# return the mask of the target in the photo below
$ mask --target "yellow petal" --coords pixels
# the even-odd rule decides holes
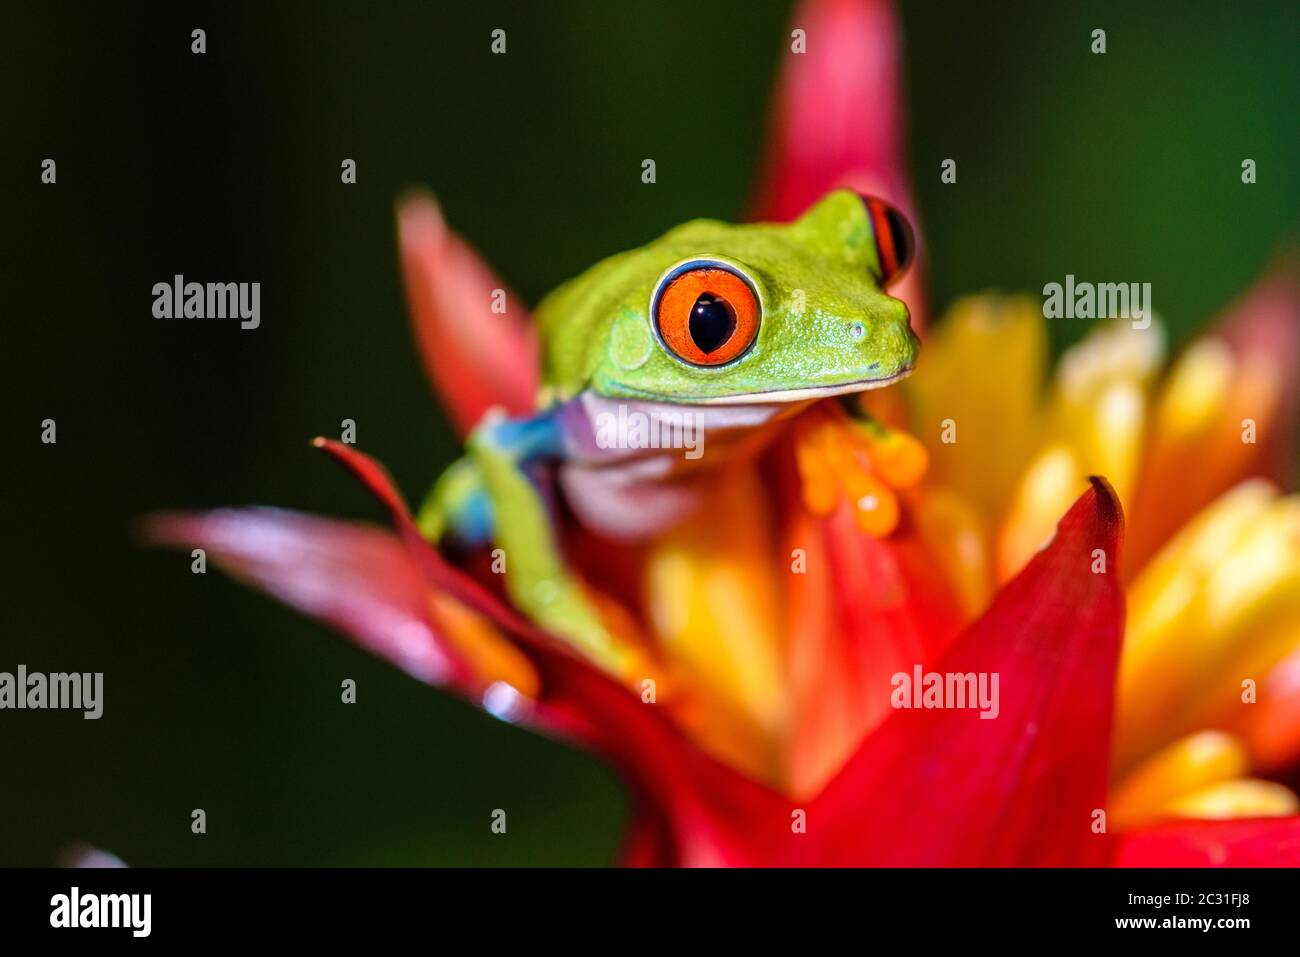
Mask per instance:
[[[1289,496],[1272,503],[1228,554],[1221,557],[1208,580],[1205,609],[1207,627],[1212,630],[1225,631],[1240,627],[1244,620],[1255,626],[1263,625],[1264,619],[1281,617],[1273,604],[1278,601],[1286,609],[1294,608],[1300,596],[1300,587],[1296,580],[1300,573],[1300,496]]]
[[[1300,641],[1300,498],[1274,498],[1267,483],[1251,481],[1230,492],[1177,537],[1144,571],[1130,591],[1130,621],[1120,671],[1116,761],[1121,770],[1176,735],[1228,720],[1241,705],[1242,680],[1258,679]]]
[[[983,295],[960,299],[924,343],[916,373],[906,384],[910,406],[910,429],[930,450],[932,483],[950,487],[984,514],[996,518],[1003,513],[1022,471],[1039,440],[1043,383],[1047,356],[1046,322],[1039,302],[1030,298]]]
[[[1269,671],[1300,643],[1300,497],[1291,496],[1274,502],[1208,576],[1198,614],[1202,628],[1201,653],[1193,658],[1198,667],[1194,672],[1183,712],[1183,727],[1235,720],[1243,707],[1252,707],[1249,696],[1243,700],[1243,683],[1250,682],[1256,687]]]
[[[1160,322],[1154,322],[1146,329],[1135,329],[1127,320],[1097,324],[1087,336],[1064,352],[1057,366],[1054,378],[1056,398],[1077,406],[1089,402],[1099,389],[1114,381],[1126,381],[1145,386],[1150,384],[1163,367],[1166,354],[1164,329]]]
[[[1166,807],[1174,801],[1211,785],[1241,777],[1249,770],[1249,757],[1243,744],[1233,736],[1219,731],[1203,731],[1181,739],[1167,746],[1145,761],[1116,787],[1107,803],[1111,825],[1120,830],[1126,830],[1146,824],[1161,817]]]
[[[777,575],[782,574],[774,560],[766,492],[751,470],[739,469],[720,477],[702,511],[710,520],[686,522],[657,539],[649,549],[644,580],[646,604],[659,646],[677,685],[708,690],[689,703],[690,715],[680,714],[704,746],[756,776],[769,780],[776,772],[776,744],[788,717],[789,703],[781,672],[782,643],[778,628]]]
[[[1278,416],[1285,377],[1289,372],[1276,357],[1249,353],[1235,356],[1224,340],[1211,337],[1196,341],[1174,365],[1156,402],[1128,534],[1129,567],[1135,571],[1187,519],[1233,483],[1257,472],[1264,463],[1252,433],[1268,437]]]
[[[1157,322],[1145,329],[1134,329],[1127,320],[1098,325],[1082,341],[1065,351],[1055,371],[1049,432],[1052,439],[1068,444],[1075,454],[1083,473],[1105,476],[1127,508],[1131,507],[1145,436],[1149,389],[1165,355],[1163,329]]]
[[[1126,507],[1131,507],[1142,452],[1146,415],[1146,395],[1139,383],[1128,380],[1115,380],[1100,388],[1088,404],[1066,415],[1063,420],[1070,424],[1062,432],[1072,445],[1083,473],[1101,475],[1108,479]]]
[[[1173,365],[1156,409],[1155,424],[1158,434],[1169,440],[1177,440],[1196,433],[1210,425],[1225,402],[1232,379],[1233,361],[1231,350],[1221,339],[1207,337],[1194,342]]]
[[[1296,813],[1300,806],[1295,794],[1286,787],[1274,782],[1252,779],[1240,779],[1212,785],[1171,802],[1164,810],[1164,816],[1187,818],[1214,819],[1284,816]]]
[[[992,572],[985,527],[977,511],[951,490],[939,488],[908,498],[909,512],[928,551],[936,559],[952,586],[966,620],[972,620],[986,608],[992,596]]]
[[[1245,482],[1225,494],[1198,515],[1147,564],[1128,590],[1128,624],[1121,665],[1121,685],[1144,683],[1176,658],[1177,628],[1198,594],[1201,583],[1212,567],[1242,536],[1250,523],[1258,518],[1277,497],[1276,488],[1267,481],[1260,479]]]
[[[1073,451],[1062,442],[1047,447],[1027,469],[1016,491],[999,537],[997,555],[998,580],[1003,583],[1012,577],[1052,538],[1057,524],[1070,506],[1087,487],[1087,480]]]
[[[1137,331],[1127,321],[1100,325],[1064,354],[1054,376],[1051,410],[1041,433],[1046,444],[1036,452],[1018,483],[1004,516],[997,543],[998,581],[1005,581],[1016,574],[1050,536],[1058,519],[1083,489],[1088,475],[1105,475],[1126,505],[1131,502],[1142,456],[1150,384],[1164,355],[1163,333],[1159,324]]]

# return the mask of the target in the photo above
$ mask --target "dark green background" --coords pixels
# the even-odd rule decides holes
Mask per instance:
[[[437,192],[451,220],[529,301],[595,260],[695,215],[738,216],[753,179],[774,70],[787,45],[788,9],[780,4],[657,1],[653,3],[239,5],[194,10],[25,3],[2,36],[6,440],[5,587],[0,669],[105,671],[106,717],[90,723],[71,713],[0,712],[0,864],[48,864],[70,839],[102,845],[134,864],[465,863],[603,863],[612,861],[627,805],[617,780],[595,760],[491,719],[376,662],[323,628],[218,575],[191,576],[188,555],[142,550],[129,537],[133,518],[158,507],[270,503],[341,515],[379,517],[369,498],[306,443],[354,417],[360,446],[384,459],[408,493],[417,495],[454,453],[454,437],[430,396],[410,340],[394,255],[391,202],[405,185],[424,182]],[[1063,276],[1152,282],[1156,305],[1181,339],[1244,287],[1281,241],[1295,236],[1300,164],[1297,4],[1097,4],[910,4],[905,12],[911,157],[931,258],[936,306],[977,288],[1036,289]],[[175,274],[263,283],[262,328],[154,320],[150,286]],[[489,30],[508,29],[509,55],[489,55]],[[58,186],[39,185],[39,162],[57,158]],[[509,836],[490,835],[489,813],[508,809]],[[359,184],[339,184],[341,158],[358,160]],[[958,158],[959,183],[939,184],[942,158]],[[38,443],[42,418],[58,420],[58,445]],[[359,704],[339,704],[342,678],[358,680]],[[192,27],[208,30],[207,55],[189,53]],[[209,834],[189,833],[193,807],[207,809]],[[1242,158],[1258,161],[1259,184],[1240,184]],[[1108,53],[1089,53],[1091,28],[1107,29]],[[640,184],[642,158],[658,161],[658,185]],[[1058,324],[1058,346],[1083,328]]]

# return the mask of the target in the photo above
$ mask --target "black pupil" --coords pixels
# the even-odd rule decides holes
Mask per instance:
[[[729,303],[712,293],[705,292],[698,297],[691,311],[689,325],[690,334],[696,346],[706,355],[714,351],[726,343],[731,337],[736,327],[735,313]]]

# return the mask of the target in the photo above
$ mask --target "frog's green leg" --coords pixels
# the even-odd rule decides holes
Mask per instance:
[[[495,524],[490,500],[480,465],[471,454],[459,459],[443,472],[427,494],[418,511],[415,520],[417,527],[428,541],[435,545],[447,535],[466,545],[484,545],[493,541]],[[539,460],[563,458],[564,446],[557,417],[548,412],[521,419],[497,419],[483,424],[482,429],[493,427],[496,443],[510,452],[522,467]]]
[[[490,503],[478,466],[471,457],[463,457],[446,469],[432,487],[420,507],[415,520],[420,531],[430,543],[435,544],[448,535],[467,545],[482,545],[492,541],[493,523]]]
[[[554,533],[552,520],[540,491],[526,470],[529,464],[563,455],[563,440],[558,419],[545,413],[532,418],[484,423],[468,440],[469,455],[488,501],[493,525],[492,540],[504,555],[507,591],[513,603],[537,624],[571,641],[578,650],[608,671],[629,678],[638,654],[614,640],[561,554]]]

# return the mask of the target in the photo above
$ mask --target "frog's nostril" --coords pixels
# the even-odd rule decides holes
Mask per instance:
[[[854,321],[849,327],[849,335],[852,340],[857,341],[861,340],[865,335],[866,330],[864,324],[860,321]]]

